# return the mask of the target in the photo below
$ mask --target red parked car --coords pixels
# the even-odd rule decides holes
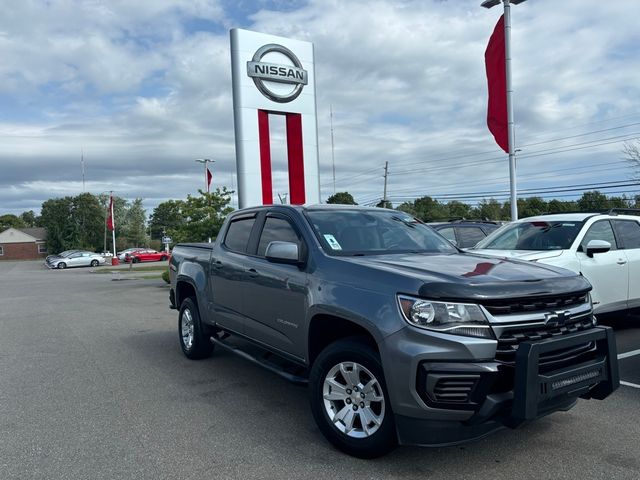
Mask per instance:
[[[169,257],[169,253],[165,252],[159,252],[154,250],[148,249],[142,249],[131,252],[125,256],[125,262],[130,262],[137,263],[141,262],[158,261],[166,261]]]

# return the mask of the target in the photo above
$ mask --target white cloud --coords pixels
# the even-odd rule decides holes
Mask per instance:
[[[227,26],[236,26],[315,42],[320,156],[324,199],[332,192],[329,105],[333,105],[337,190],[349,189],[361,201],[381,196],[383,162],[390,161],[390,195],[504,190],[507,186],[506,162],[485,128],[486,90],[483,53],[500,11],[483,9],[473,1],[314,1],[286,12],[264,10],[265,2],[258,2],[249,24],[234,25],[232,11],[225,11],[217,1],[42,1],[10,2],[0,18],[0,139],[1,145],[0,206],[15,212],[36,207],[51,194],[78,193],[80,148],[84,149],[90,188],[105,189],[114,184],[128,197],[144,196],[149,208],[164,198],[181,198],[201,187],[201,171],[192,159],[203,157],[216,158],[214,181],[230,183],[235,161]],[[640,121],[640,71],[636,46],[640,38],[635,22],[640,11],[636,0],[621,0],[614,5],[593,4],[587,9],[579,0],[537,0],[513,7],[513,56],[517,134],[521,145]],[[619,160],[620,143],[540,157],[526,156],[542,149],[640,131],[638,126],[573,140],[525,148],[519,165],[522,185],[572,184],[571,170],[544,178],[540,173],[578,165],[594,165]],[[594,172],[586,181],[602,178],[624,178],[627,174],[619,166],[607,172]],[[193,21],[208,21],[214,30],[191,32],[186,25]],[[286,171],[274,173],[277,189],[286,190]]]

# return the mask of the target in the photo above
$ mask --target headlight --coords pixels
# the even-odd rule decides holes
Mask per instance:
[[[479,305],[458,303],[440,302],[398,295],[398,302],[404,319],[411,325],[419,328],[452,334],[485,338],[494,338],[493,334],[487,319]]]

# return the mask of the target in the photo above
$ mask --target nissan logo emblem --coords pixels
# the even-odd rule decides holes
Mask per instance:
[[[303,88],[308,82],[308,72],[302,68],[302,64],[293,52],[286,47],[276,44],[267,44],[258,49],[255,53],[251,61],[247,62],[247,73],[252,79],[258,89],[264,96],[273,101],[280,103],[284,103],[291,102],[299,96]],[[277,52],[282,54],[288,58],[293,65],[287,65],[261,62],[262,58],[270,52]],[[286,84],[290,84],[294,86],[293,90],[287,94],[283,94],[275,92],[266,86],[265,81]]]

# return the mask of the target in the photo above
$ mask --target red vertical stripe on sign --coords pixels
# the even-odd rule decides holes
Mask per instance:
[[[287,113],[286,118],[287,144],[288,158],[290,204],[305,204],[304,161],[303,150],[302,127],[302,118],[301,114]]]
[[[486,73],[488,82],[488,101],[487,124],[490,131],[493,135],[497,144],[507,153],[509,153],[508,134],[507,100],[506,81],[506,64],[505,41],[504,16],[501,16],[497,23],[491,36],[485,54]]]
[[[268,205],[273,204],[272,181],[271,159],[270,144],[269,121],[269,115],[267,111],[258,109],[259,146],[262,190],[262,199],[263,205]]]

